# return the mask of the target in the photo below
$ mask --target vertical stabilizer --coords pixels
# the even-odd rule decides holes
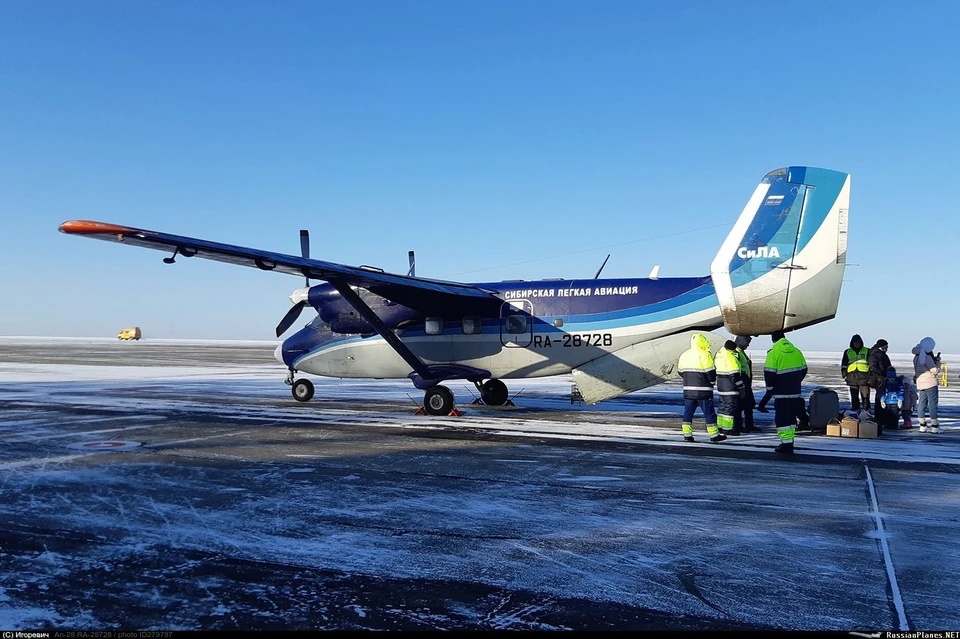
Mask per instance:
[[[846,258],[850,184],[850,176],[846,173],[811,167],[788,167],[769,172],[757,187],[711,265],[711,272],[726,329],[736,335],[757,335],[803,327],[833,318],[837,311]]]

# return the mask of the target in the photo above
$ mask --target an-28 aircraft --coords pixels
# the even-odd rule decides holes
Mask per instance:
[[[709,276],[660,279],[655,272],[647,278],[519,281],[460,283],[414,277],[412,260],[407,276],[368,267],[353,267],[309,258],[309,236],[301,231],[301,257],[93,221],[67,221],[59,227],[65,233],[172,252],[163,262],[173,263],[176,257],[198,257],[307,278],[306,285],[290,295],[294,305],[276,328],[278,338],[290,328],[307,305],[318,313],[307,325],[282,342],[275,355],[289,370],[286,381],[297,401],[310,401],[315,391],[310,379],[295,377],[298,372],[338,378],[409,378],[424,394],[424,410],[431,415],[448,415],[455,407],[454,395],[442,382],[463,379],[475,384],[485,405],[506,405],[509,391],[502,380],[571,374],[583,399],[591,404],[676,378],[677,357],[689,347],[691,334],[723,327],[733,335],[758,335],[797,329],[835,317],[845,268],[850,187],[849,174],[820,168],[792,166],[771,171],[759,183],[710,266]],[[706,333],[715,349],[725,340],[715,333]],[[310,286],[310,279],[327,282]]]

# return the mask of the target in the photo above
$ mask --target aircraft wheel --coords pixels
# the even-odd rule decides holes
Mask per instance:
[[[481,398],[484,404],[492,406],[501,406],[505,404],[508,398],[508,390],[506,385],[500,380],[492,379],[483,383],[480,388]]]
[[[300,402],[307,402],[311,400],[314,395],[315,389],[313,383],[308,379],[299,379],[293,383],[291,390],[293,397]]]
[[[437,385],[426,390],[424,400],[424,408],[427,413],[431,415],[444,416],[448,415],[453,409],[454,405],[454,395],[447,387]]]

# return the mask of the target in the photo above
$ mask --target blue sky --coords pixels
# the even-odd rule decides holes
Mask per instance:
[[[311,229],[313,256],[353,265],[369,264],[404,273],[408,249],[416,250],[419,276],[468,281],[592,276],[608,252],[607,277],[643,277],[658,263],[662,277],[706,274],[714,254],[762,175],[779,166],[808,164],[852,173],[849,264],[837,319],[792,334],[800,348],[840,351],[855,331],[870,343],[883,336],[900,353],[930,334],[944,352],[960,352],[952,262],[960,229],[951,195],[957,176],[960,3],[807,2],[800,5],[760,2],[85,2],[4,2],[0,22],[0,300],[0,335],[114,336],[121,326],[140,325],[147,337],[270,339],[299,279],[204,261],[163,265],[162,254],[64,236],[56,228],[65,219],[95,219],[297,254],[299,228]]]

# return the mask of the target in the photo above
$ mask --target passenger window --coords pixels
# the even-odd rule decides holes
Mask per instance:
[[[510,315],[506,317],[506,332],[510,334],[522,334],[527,332],[527,318],[523,315],[517,314],[515,315]]]
[[[443,333],[443,319],[438,317],[427,317],[425,321],[425,331],[427,335],[437,335]]]
[[[478,334],[482,332],[482,319],[478,316],[468,316],[463,318],[462,323],[462,332],[465,334]]]

